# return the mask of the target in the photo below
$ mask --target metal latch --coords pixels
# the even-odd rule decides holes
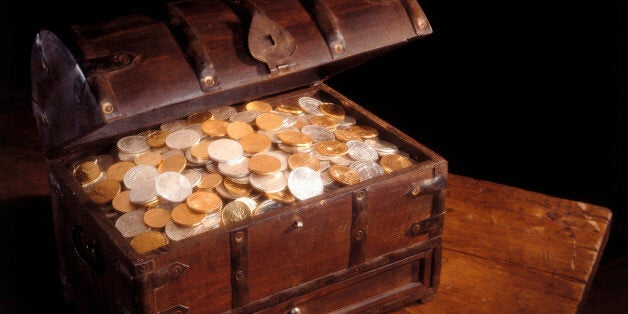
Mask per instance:
[[[406,191],[405,195],[408,197],[413,199],[422,195],[431,194],[445,189],[447,185],[447,181],[444,175],[439,175],[427,180],[417,182],[413,182],[409,188]]]

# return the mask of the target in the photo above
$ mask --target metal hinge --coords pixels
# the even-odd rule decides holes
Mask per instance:
[[[136,268],[141,275],[134,278],[135,283],[143,290],[152,290],[166,285],[177,280],[185,273],[189,266],[178,262],[172,263],[153,272],[152,265],[152,260],[151,262],[143,264]]]

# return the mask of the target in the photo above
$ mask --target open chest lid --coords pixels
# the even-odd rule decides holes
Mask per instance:
[[[31,74],[33,109],[45,152],[50,152],[119,135],[214,107],[233,104],[313,84],[343,70],[364,62],[394,47],[431,33],[432,29],[423,11],[416,0],[223,0],[186,0],[168,3],[158,15],[128,15],[100,24],[72,26],[69,30],[72,36],[67,38],[44,28],[37,35],[31,52]]]

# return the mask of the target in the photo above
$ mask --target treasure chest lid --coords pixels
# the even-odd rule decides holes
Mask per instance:
[[[320,82],[334,74],[364,62],[393,48],[431,33],[432,29],[420,5],[414,0],[186,0],[167,3],[160,14],[125,15],[106,22],[68,27],[71,36],[64,36],[65,32],[43,29],[36,35],[31,54],[32,105],[44,149],[49,152],[112,137],[221,105],[234,104]]]

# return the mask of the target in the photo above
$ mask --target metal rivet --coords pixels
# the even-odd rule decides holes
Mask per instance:
[[[303,222],[300,220],[298,220],[293,223],[294,227],[295,228],[299,228],[303,227]]]
[[[122,54],[118,56],[117,59],[120,63],[125,64],[125,65],[130,63],[130,59],[128,55],[124,54]]]
[[[423,19],[418,19],[418,21],[417,22],[420,29],[425,29],[427,26],[427,22]]]
[[[238,281],[240,281],[244,279],[244,272],[242,271],[238,271],[235,276],[235,280]]]
[[[354,238],[356,241],[360,241],[362,240],[364,235],[363,231],[357,231],[354,236]]]
[[[302,313],[301,309],[297,307],[295,307],[291,308],[288,312],[290,314],[300,314]]]
[[[202,81],[205,86],[210,87],[214,85],[215,83],[215,81],[213,77],[211,76],[207,76],[203,77]]]
[[[335,43],[333,47],[334,52],[338,54],[342,54],[345,50],[345,46],[339,43]]]
[[[237,233],[236,231],[235,237],[234,237],[237,242],[242,242],[244,237],[244,235],[242,231],[238,231]]]
[[[414,185],[411,193],[412,193],[413,196],[415,196],[419,195],[421,191],[421,187],[418,185]]]
[[[365,193],[363,190],[359,190],[361,191],[358,191],[356,195],[359,200],[360,200],[364,197]]]
[[[113,105],[109,102],[104,102],[106,103],[101,104],[101,108],[103,112],[103,113],[108,114],[112,113],[114,110],[114,109]]]
[[[421,226],[417,224],[413,224],[415,225],[412,225],[411,230],[410,230],[413,235],[418,235],[421,230]]]

